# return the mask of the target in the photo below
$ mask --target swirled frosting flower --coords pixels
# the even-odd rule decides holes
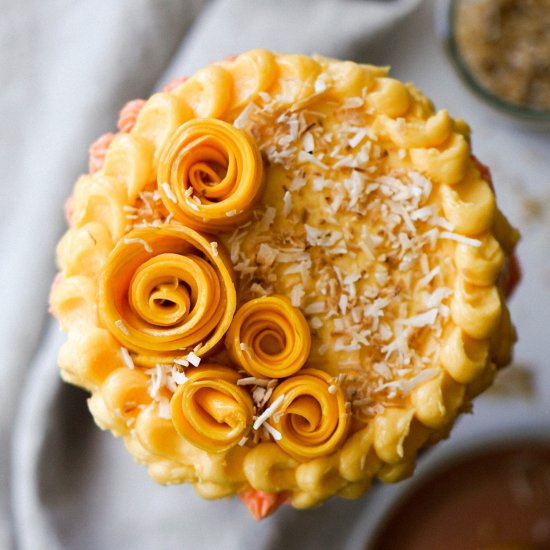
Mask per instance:
[[[135,229],[121,239],[108,258],[100,280],[98,298],[100,315],[104,324],[124,346],[145,356],[143,362],[154,363],[166,356],[172,358],[200,344],[197,354],[205,353],[221,340],[228,328],[236,307],[236,294],[232,277],[232,269],[221,248],[213,247],[207,239],[193,230],[184,226],[166,226]]]
[[[308,368],[279,384],[273,393],[267,405],[274,403],[280,396],[284,396],[275,414],[269,419],[269,424],[281,433],[282,437],[277,443],[286,452],[299,459],[309,459],[330,454],[337,449],[344,440],[349,430],[349,419],[344,394],[341,388],[331,385],[331,376],[318,369]]]
[[[247,435],[251,427],[254,409],[253,403],[249,393],[237,385],[238,373],[232,369],[214,364],[205,364],[193,370],[184,384],[180,386],[173,396],[170,403],[172,420],[177,432],[195,446],[206,451],[215,453],[224,451],[234,446]]]
[[[232,359],[250,374],[257,377],[284,378],[296,373],[306,362],[310,352],[311,344],[310,330],[306,320],[300,310],[292,306],[288,298],[277,295],[250,300],[242,305],[235,315],[225,339],[225,344]]]
[[[176,219],[193,228],[210,232],[227,231],[241,224],[248,219],[261,193],[263,172],[262,160],[257,145],[247,133],[220,119],[191,119],[179,127],[164,148],[159,162],[158,173],[159,188],[163,202]]]

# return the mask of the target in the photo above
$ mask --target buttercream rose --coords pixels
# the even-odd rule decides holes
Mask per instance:
[[[308,368],[279,384],[273,393],[268,404],[269,406],[282,396],[282,402],[269,420],[269,424],[281,433],[281,439],[276,442],[281,448],[296,458],[307,459],[328,455],[337,449],[344,440],[349,430],[349,419],[344,394],[341,388],[331,384],[331,376],[318,369]]]
[[[226,122],[215,119],[192,119],[179,127],[164,148],[159,161],[158,176],[159,188],[163,202],[177,220],[193,228],[210,232],[227,231],[239,226],[249,218],[262,190],[263,169],[261,156],[256,144],[248,134]]]
[[[192,370],[184,384],[180,386],[171,399],[171,414],[173,423],[178,433],[198,448],[215,453],[225,451],[239,443],[248,433],[251,428],[254,408],[250,394],[237,384],[238,373],[229,368],[213,364],[206,364]]]
[[[311,344],[310,330],[306,320],[300,310],[292,306],[287,297],[275,295],[251,300],[242,305],[235,315],[225,339],[225,344],[233,360],[250,374],[257,377],[278,378],[287,377],[297,372],[306,362],[310,352]]]
[[[230,325],[236,307],[236,296],[230,264],[221,245],[212,243],[194,230],[181,226],[166,226],[135,229],[121,239],[108,258],[99,283],[99,313],[104,324],[123,345],[139,354],[141,361],[151,363],[184,355],[192,349],[198,356],[207,352],[220,341]]]

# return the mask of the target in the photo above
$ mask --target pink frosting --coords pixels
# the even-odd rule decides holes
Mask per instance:
[[[107,150],[115,137],[114,133],[109,132],[102,135],[89,147],[89,173],[92,174],[98,171],[103,167]]]
[[[139,99],[135,99],[126,103],[120,112],[117,124],[119,130],[124,133],[128,133],[132,130],[135,125],[138,116],[141,110],[145,104],[147,100]]]

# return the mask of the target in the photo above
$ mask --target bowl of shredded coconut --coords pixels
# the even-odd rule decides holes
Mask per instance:
[[[456,68],[466,84],[490,105],[513,116],[536,121],[550,122],[550,0],[449,0],[440,4],[440,27],[443,32],[447,48]]]

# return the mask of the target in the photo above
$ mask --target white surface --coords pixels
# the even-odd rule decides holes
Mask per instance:
[[[144,468],[133,464],[121,442],[95,428],[86,412],[83,393],[58,381],[54,355],[61,338],[55,328],[45,331],[45,307],[48,288],[53,272],[53,246],[62,229],[62,203],[78,173],[85,169],[86,146],[100,133],[112,129],[117,109],[129,98],[147,95],[156,79],[160,83],[232,53],[259,46],[286,51],[315,52],[393,66],[395,77],[413,81],[439,105],[472,124],[475,153],[492,168],[501,206],[525,235],[518,252],[525,272],[523,283],[512,302],[512,312],[520,335],[515,361],[534,372],[538,393],[527,397],[512,383],[509,396],[488,395],[476,400],[475,415],[460,420],[452,445],[499,426],[550,419],[550,329],[550,135],[523,129],[484,107],[466,91],[450,67],[433,30],[432,1],[388,32],[389,23],[416,0],[383,3],[352,0],[337,2],[270,2],[266,0],[229,0],[212,2],[175,53],[195,10],[176,0],[120,0],[105,2],[27,0],[19,3],[0,0],[4,15],[0,21],[0,106],[4,131],[0,135],[0,163],[4,177],[1,189],[2,265],[0,285],[0,382],[3,392],[0,401],[0,548],[9,548],[8,478],[11,483],[18,541],[21,548],[153,548],[326,548],[337,547],[344,540],[372,497],[356,502],[334,500],[319,510],[296,512],[287,508],[259,525],[249,518],[245,508],[235,501],[205,502],[194,496],[191,487],[157,487],[148,477]],[[525,194],[539,201],[543,214],[537,218],[524,218]],[[511,381],[516,366],[502,376]],[[9,461],[9,437],[15,435]],[[17,406],[16,430],[12,430]]]

